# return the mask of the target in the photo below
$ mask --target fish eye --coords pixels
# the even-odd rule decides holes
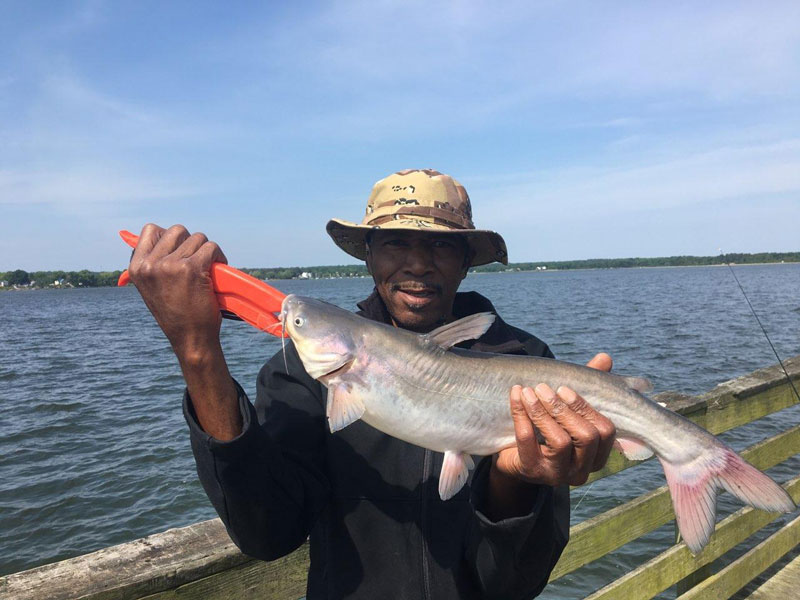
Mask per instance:
[[[295,317],[294,322],[295,326],[300,327],[302,327],[305,321],[302,317]]]

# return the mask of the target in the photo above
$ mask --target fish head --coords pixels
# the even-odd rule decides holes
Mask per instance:
[[[353,333],[358,317],[352,313],[324,301],[290,294],[283,300],[280,318],[286,330],[293,342],[308,374],[315,379],[320,379],[341,369],[353,361],[356,355],[356,346],[354,342]]]

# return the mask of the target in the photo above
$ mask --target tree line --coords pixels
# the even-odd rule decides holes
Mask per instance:
[[[476,272],[498,272],[511,270],[529,271],[543,268],[557,270],[625,268],[671,266],[698,266],[719,265],[728,263],[735,264],[777,263],[784,262],[800,262],[800,252],[766,252],[762,253],[734,253],[712,256],[680,256],[644,258],[589,259],[566,261],[550,261],[515,263],[511,263],[507,266],[497,263],[480,266],[470,270]]]
[[[74,271],[40,271],[28,272],[24,270],[19,269],[8,272],[0,272],[0,282],[6,282],[7,286],[58,287],[98,287],[115,286],[122,271],[104,271],[98,272],[86,270]]]
[[[713,256],[679,256],[647,258],[589,259],[582,260],[509,263],[505,265],[495,263],[472,268],[469,272],[493,272],[551,270],[597,269],[672,266],[693,266],[718,265],[727,263],[738,264],[800,262],[800,252],[766,252],[762,253],[735,253]],[[6,287],[99,287],[116,286],[121,270],[97,272],[87,270],[73,271],[39,271],[29,272],[19,269],[0,273],[0,282],[4,282]],[[356,265],[315,266],[309,267],[245,268],[241,270],[261,280],[278,279],[363,277],[369,276],[364,264]]]

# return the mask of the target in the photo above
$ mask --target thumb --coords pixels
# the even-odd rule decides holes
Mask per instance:
[[[613,365],[613,361],[609,354],[602,352],[597,354],[588,362],[586,366],[599,370],[608,372],[611,371]]]

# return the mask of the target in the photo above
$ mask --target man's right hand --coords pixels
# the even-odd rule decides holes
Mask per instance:
[[[219,337],[221,318],[210,275],[212,262],[228,262],[219,247],[202,233],[190,234],[181,224],[165,229],[148,223],[142,230],[128,269],[131,280],[139,291],[145,303],[170,342],[180,364],[200,424],[210,436],[220,439],[231,439],[241,432],[241,416],[238,409],[236,392],[222,352]]]
[[[213,290],[209,271],[213,262],[228,262],[218,246],[201,233],[190,234],[184,226],[178,224],[166,229],[148,223],[142,230],[128,269],[131,280],[139,291],[146,305],[167,337],[179,359],[189,359],[197,353],[203,353],[218,343],[221,318]]]

